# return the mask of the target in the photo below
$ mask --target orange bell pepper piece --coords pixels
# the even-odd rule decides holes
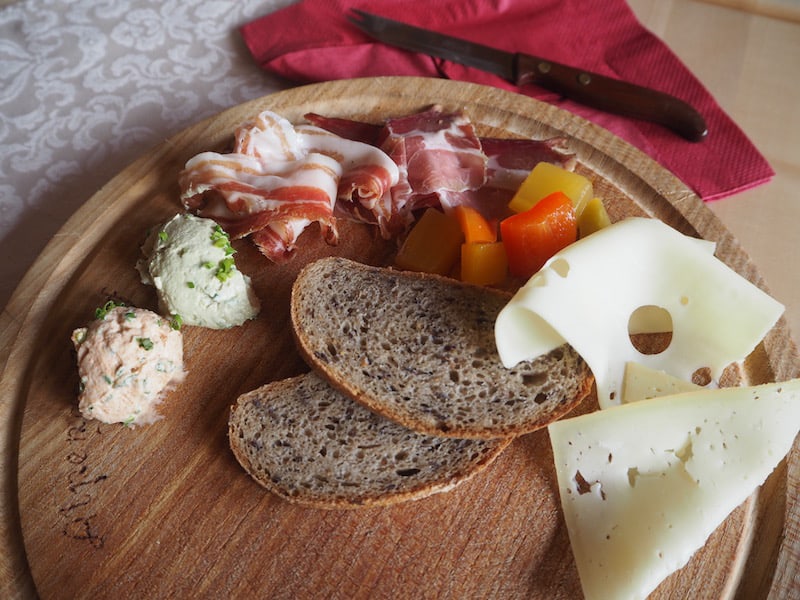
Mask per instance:
[[[459,205],[454,208],[454,214],[461,227],[465,239],[465,243],[488,242],[495,242],[497,238],[496,228],[491,226],[481,213],[470,206]]]
[[[505,281],[508,271],[508,264],[505,247],[502,242],[475,242],[461,244],[461,281],[484,286],[501,284]]]
[[[459,258],[460,248],[464,238],[457,220],[433,208],[428,208],[413,227],[401,247],[395,259],[395,264],[401,269],[445,275],[450,274]]]
[[[578,233],[576,212],[571,199],[562,192],[555,192],[538,201],[532,208],[507,218],[500,222],[501,237],[506,249],[509,272],[514,276],[528,278],[538,271],[549,258],[568,245],[576,241]]]

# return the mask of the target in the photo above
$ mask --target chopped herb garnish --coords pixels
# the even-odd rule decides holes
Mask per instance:
[[[152,349],[154,345],[151,339],[146,337],[142,338],[135,338],[140,347],[148,351]]]
[[[214,267],[214,263],[210,261],[206,261],[201,265],[205,268],[210,269]]]
[[[182,317],[178,314],[174,314],[171,319],[170,324],[171,328],[175,330],[180,330],[181,327],[183,323]]]
[[[221,247],[228,239],[228,234],[223,230],[221,226],[217,224],[214,227],[211,236],[211,241],[217,246]]]
[[[195,288],[195,286],[194,282],[190,281],[187,281],[186,284],[187,287],[191,289]]]
[[[112,384],[112,379],[107,375],[103,375],[103,378],[106,383],[110,385]]]
[[[163,242],[166,242],[168,238],[168,234],[165,230],[160,230],[158,234],[159,239]]]
[[[227,257],[219,261],[218,267],[215,275],[220,281],[225,282],[232,274],[235,269],[233,257]]]
[[[108,300],[103,306],[96,309],[95,312],[95,319],[104,319],[107,314],[112,310],[117,307],[122,307],[127,305],[121,302],[117,302],[113,300]]]
[[[124,316],[126,320],[130,321],[136,317],[136,315],[134,311],[127,311]]]
[[[229,235],[224,231],[220,225],[215,225],[211,237],[212,244],[216,247],[224,249],[225,255],[230,256],[236,252],[230,243]]]
[[[132,425],[135,420],[135,417],[133,416],[129,416],[122,424],[126,427],[128,427]]]

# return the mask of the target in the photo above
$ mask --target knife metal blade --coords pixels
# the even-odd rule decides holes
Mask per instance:
[[[351,23],[376,40],[411,51],[418,52],[452,61],[497,75],[520,86],[535,84],[579,103],[608,112],[656,123],[668,128],[690,141],[697,142],[705,138],[708,132],[705,120],[694,107],[680,99],[659,91],[523,53],[512,53],[414,26],[353,8],[347,18]]]

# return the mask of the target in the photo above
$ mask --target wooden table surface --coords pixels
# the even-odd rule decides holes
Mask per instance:
[[[644,25],[664,40],[698,77],[762,152],[776,171],[775,179],[767,185],[709,204],[711,208],[739,241],[757,266],[773,296],[786,305],[787,321],[796,342],[800,337],[800,270],[789,260],[796,256],[794,232],[800,220],[800,113],[796,108],[800,85],[796,75],[800,57],[800,2],[793,0],[628,0],[631,6]],[[10,570],[16,562],[0,556],[0,581],[14,580],[15,575]],[[0,502],[0,513],[7,514],[15,504],[12,489],[4,490]],[[0,438],[4,452],[9,448],[8,424],[4,423]],[[13,4],[15,0],[0,0],[0,7]],[[16,532],[0,531],[1,536],[13,536]]]

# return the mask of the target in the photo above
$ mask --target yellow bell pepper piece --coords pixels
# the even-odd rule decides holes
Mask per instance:
[[[397,254],[395,261],[397,267],[406,270],[449,275],[459,258],[461,244],[464,240],[460,225],[456,219],[448,216],[435,208],[428,208],[412,228]]]
[[[581,213],[578,217],[578,221],[579,237],[583,238],[612,224],[601,198],[594,197],[588,202]]]
[[[523,182],[508,205],[513,212],[520,213],[529,209],[540,200],[557,191],[563,192],[572,201],[576,215],[580,215],[588,202],[593,196],[593,186],[589,179],[577,173],[569,171],[551,163],[541,162],[536,165]]]
[[[503,242],[475,242],[461,244],[461,281],[483,286],[498,285],[505,281],[508,273],[508,263],[505,248]]]

